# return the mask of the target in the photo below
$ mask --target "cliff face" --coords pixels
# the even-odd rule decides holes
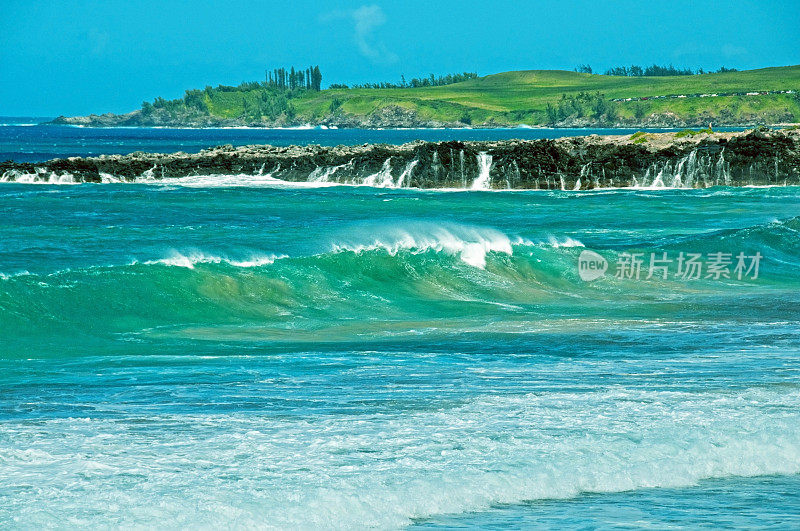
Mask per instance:
[[[221,146],[196,153],[153,154],[141,153],[84,158],[55,159],[42,164],[0,163],[1,181],[104,182],[150,180],[201,175],[262,175],[286,181],[306,181],[396,187],[501,189],[556,189],[579,190],[610,187],[678,187],[699,188],[718,185],[800,185],[800,131],[779,131],[757,130],[743,133],[699,134],[693,137],[678,138],[672,133],[625,136],[596,136],[565,138],[554,140],[471,142],[415,142],[399,146],[381,145],[323,147]]]

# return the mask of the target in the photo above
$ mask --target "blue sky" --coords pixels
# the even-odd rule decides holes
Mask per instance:
[[[673,63],[677,66],[715,68],[724,65],[742,69],[800,63],[800,1],[567,1],[509,1],[475,2],[464,0],[313,2],[304,0],[286,1],[61,1],[1,0],[0,5],[0,115],[32,115],[43,116],[130,111],[156,96],[181,97],[184,89],[262,79],[265,67],[320,64],[324,83],[377,81],[461,71],[476,71],[481,75],[519,69],[571,69],[584,62],[600,70],[620,64]]]

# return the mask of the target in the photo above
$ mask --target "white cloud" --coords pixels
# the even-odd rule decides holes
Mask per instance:
[[[384,45],[376,35],[376,31],[387,22],[386,15],[380,6],[374,5],[364,5],[354,10],[333,12],[322,16],[320,21],[328,21],[340,19],[345,19],[352,23],[354,34],[354,40],[360,54],[372,61],[378,63],[390,63],[398,61],[398,56]]]
[[[730,59],[740,59],[747,56],[748,52],[746,48],[742,46],[735,45],[728,43],[730,44],[725,44],[722,48],[722,54],[726,57]]]
[[[95,29],[91,29],[86,35],[86,41],[93,55],[103,55],[107,50],[110,40],[110,36],[108,32]]]

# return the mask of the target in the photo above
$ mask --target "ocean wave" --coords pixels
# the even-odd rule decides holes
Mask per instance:
[[[785,317],[795,303],[797,291],[800,217],[694,236],[680,241],[669,236],[654,244],[654,250],[697,252],[760,252],[764,257],[758,280],[699,280],[688,282],[676,278],[644,280],[617,279],[612,273],[597,282],[582,282],[577,271],[577,258],[586,247],[584,241],[565,235],[526,238],[489,227],[408,220],[399,226],[368,224],[347,226],[316,249],[286,254],[279,249],[230,251],[189,248],[166,249],[162,255],[136,258],[121,264],[78,266],[48,273],[7,270],[0,275],[0,329],[49,334],[61,330],[86,331],[85,323],[102,314],[105,319],[93,321],[95,329],[110,332],[132,332],[153,327],[221,326],[232,323],[263,327],[277,334],[296,327],[337,326],[347,319],[374,333],[394,333],[392,327],[371,326],[377,318],[397,323],[401,333],[405,323],[441,320],[452,324],[430,326],[474,328],[473,318],[501,313],[501,321],[563,319],[579,316],[589,319],[618,311],[634,320],[663,314],[665,303],[674,309],[690,302],[695,311],[728,315],[719,301],[729,300],[733,309],[747,296],[749,305],[763,318]],[[596,249],[612,264],[625,249]],[[770,297],[754,298],[765,290],[772,290]]]
[[[557,269],[571,267],[574,241],[555,239],[533,242],[489,228],[458,225],[416,223],[413,227],[367,231],[360,238],[357,230],[333,239],[325,250],[287,257],[287,253],[254,251],[235,254],[197,249],[171,249],[159,257],[136,259],[124,264],[67,268],[56,272],[0,277],[0,328],[30,332],[37,329],[47,334],[66,329],[86,331],[84,323],[101,314],[105,319],[95,321],[94,330],[136,331],[153,326],[185,326],[190,323],[223,325],[231,322],[250,323],[275,329],[356,318],[367,325],[378,315],[399,322],[429,318],[428,310],[443,316],[461,308],[491,306],[500,311],[519,311],[519,304],[541,299],[563,288],[552,285],[559,282]],[[515,249],[529,249],[515,257]]]
[[[749,226],[721,229],[695,235],[662,238],[659,243],[666,248],[682,247],[691,252],[705,251],[710,252],[723,251],[727,252],[760,251],[767,259],[783,255],[795,263],[800,252],[800,216],[783,219],[772,219],[759,224]]]
[[[352,252],[358,254],[367,251],[382,250],[395,257],[400,251],[408,251],[413,253],[440,252],[459,257],[463,263],[482,269],[486,268],[486,255],[491,252],[513,255],[512,242],[507,235],[495,229],[474,227],[452,224],[429,224],[419,223],[409,230],[395,229],[387,229],[366,242],[348,241],[333,243],[331,250],[335,252]]]
[[[459,257],[463,263],[482,269],[486,268],[486,259],[488,252],[512,256],[516,247],[550,247],[554,249],[578,247],[584,247],[583,243],[576,239],[565,237],[560,239],[550,235],[546,240],[536,241],[519,237],[511,237],[495,229],[462,225],[441,224],[416,224],[412,230],[391,230],[364,243],[336,243],[331,247],[334,252],[348,251],[358,253],[369,251],[382,250],[395,257],[400,251],[408,251],[412,253],[439,252]]]
[[[554,248],[559,248],[586,247],[581,241],[568,237],[560,240],[552,236],[548,238],[548,244]]]
[[[207,254],[201,251],[196,250],[185,253],[173,250],[168,256],[160,259],[144,261],[143,263],[147,265],[159,264],[168,266],[181,267],[189,269],[194,269],[197,264],[219,264],[223,263],[240,268],[246,268],[259,267],[274,263],[275,260],[288,257],[285,255],[279,255],[275,254],[263,255],[252,255],[243,259],[237,259],[211,254]]]
[[[516,248],[568,249],[585,246],[582,242],[571,237],[550,236],[537,240],[512,236],[493,228],[453,223],[431,222],[413,222],[404,224],[403,228],[370,224],[362,226],[354,225],[349,227],[347,233],[333,237],[327,247],[315,253],[290,255],[278,252],[249,251],[234,253],[211,251],[195,248],[171,248],[159,257],[138,258],[119,264],[94,265],[53,271],[42,276],[56,276],[62,273],[104,269],[111,270],[122,267],[140,265],[160,265],[192,269],[198,265],[225,265],[240,268],[246,268],[266,266],[278,260],[291,259],[298,263],[303,260],[333,258],[340,253],[351,253],[361,256],[366,263],[370,260],[369,254],[384,254],[405,261],[404,254],[410,256],[430,253],[459,258],[461,262],[479,269],[485,269],[489,254],[513,256]],[[0,272],[0,279],[8,279],[21,275],[32,275],[27,271],[14,272]]]
[[[0,270],[0,280],[6,280],[17,277],[22,276],[27,276],[33,274],[26,270],[14,272],[9,273],[1,272]]]

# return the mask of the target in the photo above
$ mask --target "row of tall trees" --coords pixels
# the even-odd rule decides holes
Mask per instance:
[[[611,68],[606,71],[604,75],[623,76],[635,77],[646,76],[676,76],[693,75],[696,73],[688,68],[677,68],[671,64],[667,66],[654,65],[643,68],[637,65],[631,65],[630,67],[620,66]]]
[[[319,66],[311,66],[305,69],[296,69],[292,65],[288,71],[286,68],[277,68],[270,71],[265,71],[265,84],[266,86],[284,90],[304,89],[317,91],[321,91],[322,75]]]
[[[146,117],[156,112],[169,115],[172,119],[191,118],[209,114],[213,108],[229,110],[239,108],[239,117],[259,121],[263,116],[273,120],[285,115],[289,119],[294,117],[296,110],[290,100],[306,90],[321,91],[322,76],[319,66],[311,66],[303,70],[293,67],[287,68],[278,68],[265,72],[264,82],[244,82],[236,86],[220,85],[216,87],[207,86],[202,90],[187,90],[183,98],[171,100],[158,97],[151,103],[142,102],[142,112]],[[230,93],[239,93],[241,98],[238,103],[235,97]]]
[[[307,90],[320,92],[322,83],[322,74],[319,66],[312,66],[302,69],[292,66],[287,69],[283,67],[265,71],[264,82],[243,82],[237,86],[219,85],[215,87],[207,86],[203,89],[186,90],[184,98],[169,100],[159,97],[152,102],[142,102],[142,114],[149,115],[157,111],[166,112],[175,117],[196,114],[208,114],[213,107],[229,107],[234,104],[227,93],[242,93],[241,108],[242,116],[257,119],[263,117],[276,118],[282,115],[293,117],[295,110],[290,100]],[[432,73],[427,78],[414,78],[408,83],[403,75],[400,83],[370,83],[352,86],[355,88],[414,88],[446,85],[476,78],[477,74],[473,72],[465,72],[435,77]],[[334,101],[331,105],[331,113],[341,106],[341,101]],[[348,86],[332,84],[330,88],[348,88]],[[256,97],[245,94],[256,92]]]
[[[701,68],[694,70],[687,68],[677,68],[673,65],[663,66],[654,64],[650,66],[644,67],[637,65],[613,67],[605,71],[605,75],[634,77],[647,76],[675,76],[692,75],[708,73],[714,73],[711,71],[706,71]],[[574,71],[584,73],[593,73],[592,67],[587,64],[581,64],[574,69]],[[724,66],[715,71],[715,73],[734,72],[738,70],[734,68],[726,68]]]

